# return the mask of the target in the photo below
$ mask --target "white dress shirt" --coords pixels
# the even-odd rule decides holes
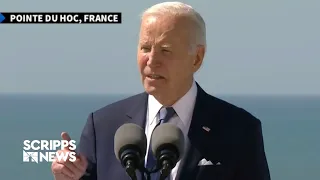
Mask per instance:
[[[197,87],[195,81],[193,81],[193,84],[189,91],[180,99],[172,106],[176,112],[176,115],[171,118],[167,123],[172,123],[178,126],[182,131],[184,135],[185,139],[185,150],[187,150],[189,146],[189,140],[187,136],[191,121],[197,94]],[[149,95],[148,100],[148,106],[146,120],[147,120],[146,125],[146,131],[145,131],[147,138],[148,143],[147,144],[147,151],[145,152],[148,152],[150,143],[151,135],[154,128],[159,120],[159,110],[164,106],[158,102],[153,96]],[[180,160],[172,171],[170,176],[170,180],[175,180],[176,175],[180,164]],[[149,154],[146,154],[146,162],[147,160],[147,155]]]

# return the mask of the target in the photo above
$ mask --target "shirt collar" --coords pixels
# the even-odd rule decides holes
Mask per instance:
[[[185,95],[181,98],[172,106],[176,112],[179,117],[185,125],[189,125],[190,123],[190,117],[192,117],[194,106],[196,100],[197,92],[197,87],[195,82],[194,80],[192,86],[189,90]],[[148,101],[149,125],[151,125],[156,118],[154,118],[158,115],[159,110],[164,106],[158,102],[152,95],[149,95]]]
[[[158,102],[155,98],[154,96],[150,95],[149,94],[148,101],[148,122],[150,126],[156,118],[155,118],[162,107],[163,105]]]

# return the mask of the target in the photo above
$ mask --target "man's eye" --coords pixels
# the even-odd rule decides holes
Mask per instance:
[[[146,47],[142,46],[141,49],[142,50],[147,52],[151,50],[151,48],[150,47]]]
[[[162,49],[162,52],[168,53],[171,52],[169,49]]]

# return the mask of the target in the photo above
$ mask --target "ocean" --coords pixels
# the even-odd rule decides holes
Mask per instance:
[[[106,105],[129,96],[130,95],[16,95],[0,95],[0,135],[2,162],[0,165],[0,180],[54,180],[50,169],[51,163],[23,163],[23,140],[27,139],[31,140],[38,139],[50,140],[51,139],[60,139],[60,133],[63,131],[69,132],[71,138],[78,141],[84,124],[89,113]],[[254,115],[262,121],[265,148],[271,174],[272,180],[315,180],[320,179],[320,96],[216,96],[222,99],[241,107],[245,109]]]

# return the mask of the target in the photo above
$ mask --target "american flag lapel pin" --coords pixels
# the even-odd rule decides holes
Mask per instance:
[[[201,127],[206,131],[209,132],[211,129],[209,127],[205,126]]]

